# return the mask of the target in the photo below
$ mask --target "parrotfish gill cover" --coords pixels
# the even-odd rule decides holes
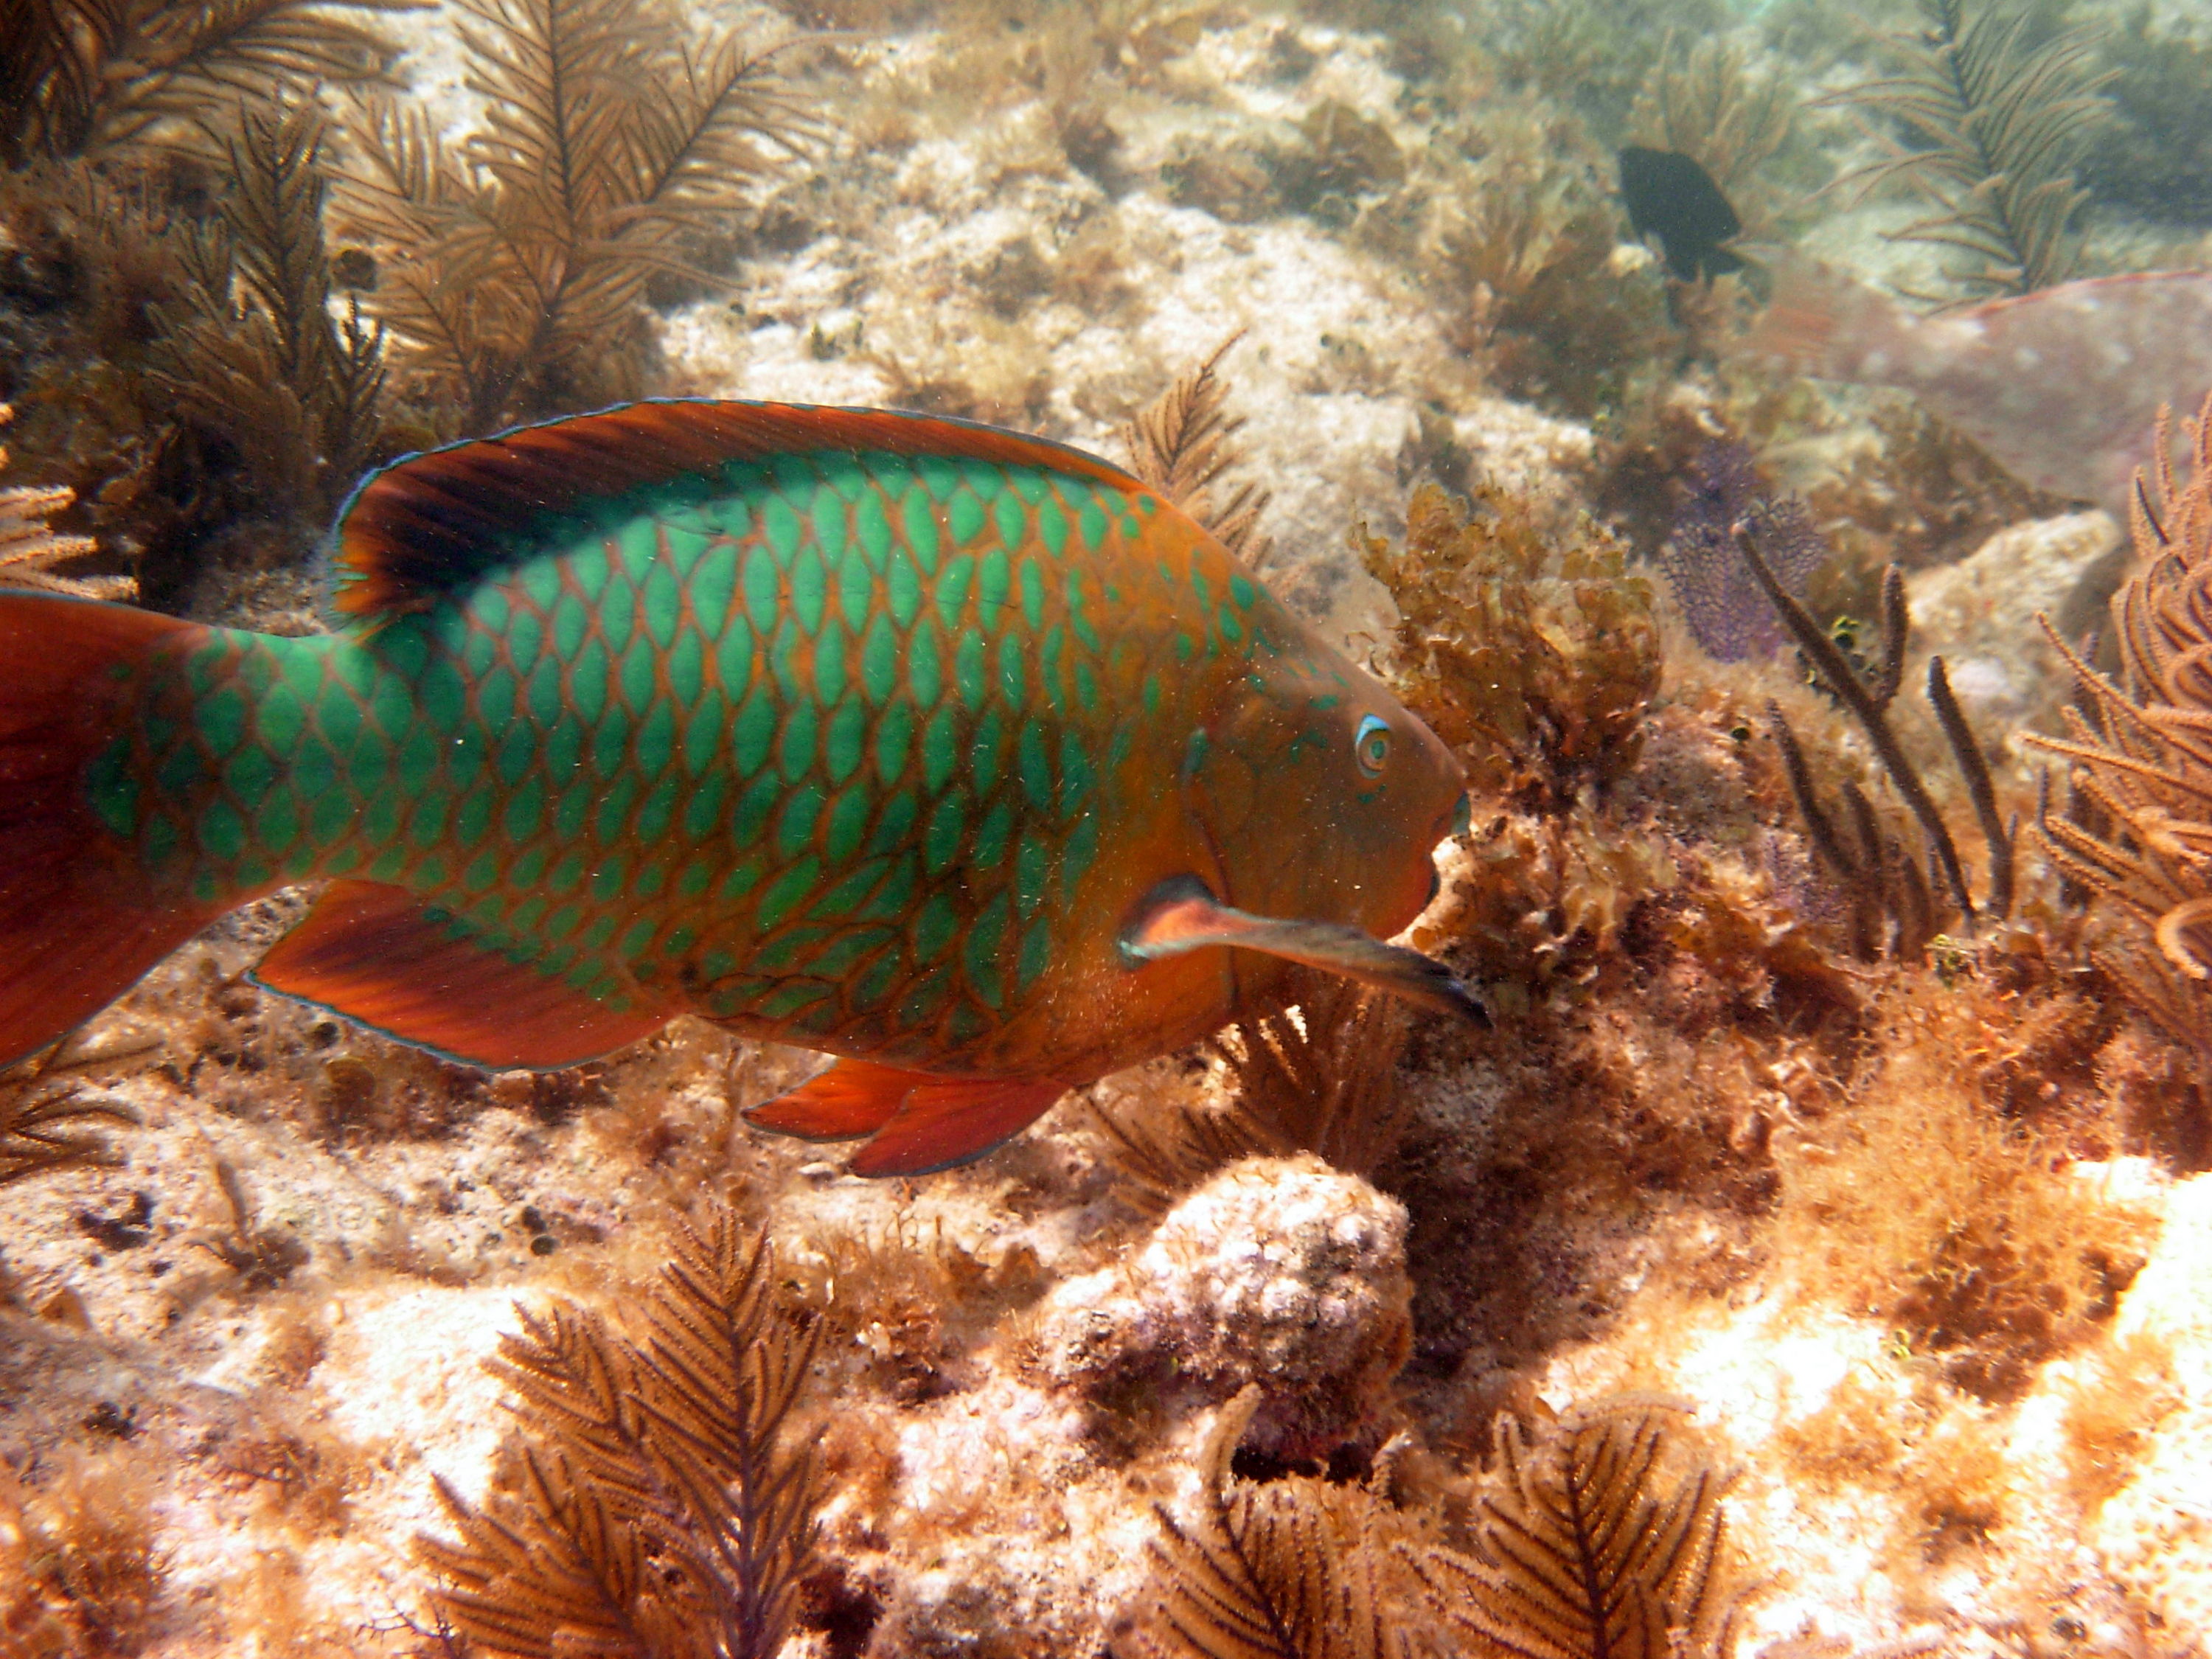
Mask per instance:
[[[971,1158],[1034,1119],[1066,1087],[1186,1042],[1282,995],[1289,962],[1316,963],[1450,1006],[1466,997],[1436,963],[1377,943],[1420,909],[1463,786],[1459,766],[1426,728],[1282,606],[1194,521],[1117,468],[1063,446],[967,423],[889,412],[736,403],[648,402],[414,456],[364,481],[334,532],[336,635],[278,638],[42,594],[0,597],[0,1060],[17,1059],[85,1019],[214,917],[284,883],[328,881],[310,914],[260,964],[261,981],[413,1043],[483,1066],[557,1067],[622,1047],[688,1011],[743,1032],[854,1058],[754,1115],[766,1127],[829,1139],[873,1135],[854,1168],[911,1173]]]

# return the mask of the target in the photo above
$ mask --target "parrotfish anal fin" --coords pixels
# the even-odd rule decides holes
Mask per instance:
[[[1149,896],[1121,940],[1126,955],[1140,962],[1179,955],[1210,945],[1258,951],[1365,983],[1404,999],[1487,1025],[1488,1012],[1444,964],[1410,949],[1389,945],[1350,926],[1311,921],[1284,920],[1254,915],[1218,903],[1195,877],[1177,877],[1161,883]]]
[[[865,1176],[917,1176],[954,1167],[981,1158],[1042,1115],[1066,1090],[1065,1083],[1020,1079],[947,1078],[846,1059],[799,1088],[744,1113],[755,1127],[819,1141],[872,1136],[848,1164],[850,1172]]]
[[[672,1010],[656,1006],[617,1011],[528,966],[519,966],[480,943],[453,935],[449,924],[404,890],[367,881],[333,882],[305,919],[270,950],[252,977],[271,990],[316,1003],[389,1036],[464,1061],[494,1068],[555,1069],[598,1057],[649,1035],[666,1022]]]
[[[879,1129],[896,1114],[922,1075],[858,1060],[842,1060],[799,1087],[744,1112],[750,1125],[768,1132],[813,1141],[839,1141],[866,1137]]]
[[[697,477],[711,494],[720,484],[710,476],[728,464],[806,453],[957,457],[1041,467],[1142,490],[1144,486],[1119,467],[1066,446],[973,422],[896,411],[734,401],[652,400],[524,428],[407,458],[363,479],[343,509],[335,537],[335,606],[342,613],[366,617],[427,610],[446,592],[520,556],[534,524],[592,501]]]
[[[850,1172],[865,1176],[917,1176],[955,1167],[980,1158],[1043,1115],[1067,1091],[1066,1083],[1002,1079],[964,1079],[924,1078],[898,1110],[849,1161]]]

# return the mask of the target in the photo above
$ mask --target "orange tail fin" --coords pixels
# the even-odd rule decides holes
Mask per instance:
[[[1745,349],[1796,372],[1827,379],[1878,383],[1905,379],[1917,319],[1895,301],[1876,289],[1812,260],[1793,256],[1776,262],[1774,296],[1747,337]]]
[[[96,1012],[215,915],[220,908],[163,902],[144,890],[132,847],[95,817],[85,793],[86,769],[119,732],[129,707],[114,691],[115,671],[198,630],[196,625],[132,608],[42,593],[0,592],[0,1066],[12,1063],[56,1039]]]

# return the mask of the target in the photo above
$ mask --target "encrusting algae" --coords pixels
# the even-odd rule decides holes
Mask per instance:
[[[2202,23],[2108,0],[1405,5],[897,3],[25,0],[0,33],[0,1654],[1064,1659],[1297,1655],[2204,1659],[2212,1620],[2212,1127],[2191,692],[2207,474]]]

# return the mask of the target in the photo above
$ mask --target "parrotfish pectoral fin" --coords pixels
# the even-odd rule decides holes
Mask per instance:
[[[940,1077],[847,1059],[797,1089],[744,1113],[756,1127],[817,1141],[872,1136],[848,1164],[850,1172],[865,1176],[917,1176],[951,1168],[980,1158],[1040,1116],[1066,1091],[1066,1085],[1056,1081]]]
[[[1213,945],[1255,950],[1369,984],[1401,998],[1486,1025],[1491,1022],[1486,1010],[1444,964],[1410,949],[1391,945],[1350,926],[1311,921],[1274,919],[1249,914],[1219,903],[1195,877],[1171,877],[1152,890],[1121,939],[1124,955],[1139,963]]]
[[[555,1069],[598,1057],[649,1035],[665,1023],[672,1011],[662,1006],[611,1007],[464,935],[404,890],[367,881],[343,880],[331,884],[307,917],[264,956],[252,976],[269,989],[313,1002],[400,1040],[467,1062],[495,1068]]]

